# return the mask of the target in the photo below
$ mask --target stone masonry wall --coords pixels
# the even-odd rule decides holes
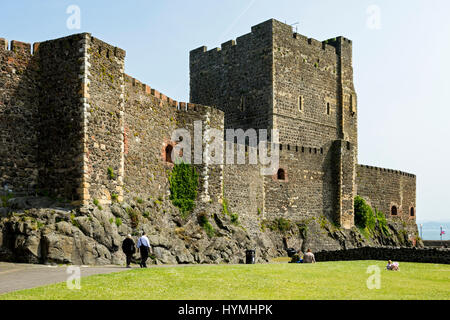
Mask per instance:
[[[168,198],[170,194],[168,178],[174,163],[166,161],[166,149],[168,145],[175,147],[179,141],[172,141],[172,133],[177,129],[185,129],[189,132],[191,141],[191,163],[195,166],[200,177],[199,182],[198,199],[208,202],[212,201],[217,203],[222,195],[222,166],[215,164],[208,165],[203,161],[206,156],[208,142],[204,138],[205,131],[209,128],[214,128],[223,133],[223,113],[217,109],[175,101],[135,79],[127,76],[125,81],[126,85],[125,120],[125,198],[155,199]],[[199,160],[194,158],[195,145],[194,131],[196,127],[200,134],[196,146],[201,147]],[[193,126],[197,120],[198,127]]]
[[[119,48],[110,45],[86,34],[85,53],[85,60],[86,68],[84,80],[84,124],[84,161],[82,189],[84,203],[97,199],[99,203],[108,204],[114,196],[119,200],[123,200],[124,156],[124,113],[125,109],[124,96],[124,67],[125,51]]]
[[[264,187],[264,176],[261,175],[261,166],[258,164],[249,164],[250,147],[247,146],[247,151],[245,159],[245,164],[226,164],[223,171],[224,179],[223,195],[228,207],[228,211],[238,215],[241,224],[247,229],[250,234],[255,235],[260,232],[261,224],[265,212],[264,203],[265,192]],[[241,147],[245,153],[245,145],[232,144],[236,158]]]
[[[324,149],[296,146],[290,146],[282,145],[280,153],[280,168],[285,171],[285,180],[278,180],[277,175],[265,177],[265,200],[264,215],[266,219],[272,220],[281,217],[297,221],[300,220],[325,215],[327,218],[332,219],[334,212],[336,188],[334,173],[330,170],[332,161],[335,155],[330,152],[326,153]]]
[[[393,170],[361,165],[357,166],[357,194],[366,200],[372,207],[377,209],[384,213],[388,219],[415,223],[416,219],[416,176],[411,174]],[[393,206],[397,206],[398,216],[392,216],[391,211]],[[411,208],[414,208],[414,216],[411,216]]]
[[[271,124],[270,117],[272,102],[272,25],[269,21],[252,27],[252,32],[225,43],[221,47],[206,51],[207,47],[201,47],[190,52],[190,102],[213,106],[225,112],[225,128],[259,129],[270,128]]]
[[[9,49],[8,41],[0,38],[0,181],[1,187],[6,186],[15,193],[26,192],[34,192],[37,185],[38,174],[37,153],[37,126],[39,122],[37,117],[39,104],[38,78],[36,58],[31,55],[31,45],[13,40]]]
[[[66,198],[75,201],[81,200],[77,190],[80,184],[82,165],[82,152],[83,126],[83,108],[81,86],[81,81],[83,52],[80,51],[85,34],[77,34],[69,37],[43,42],[36,46],[40,65],[40,84],[39,127],[38,131],[39,135],[38,143],[39,151],[38,155],[39,165],[39,188],[43,193]]]

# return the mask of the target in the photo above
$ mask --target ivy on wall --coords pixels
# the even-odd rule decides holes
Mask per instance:
[[[170,192],[171,192],[170,199],[175,206],[179,208],[181,212],[183,217],[187,216],[195,207],[195,200],[197,197],[197,193],[199,182],[199,175],[196,170],[192,165],[183,163],[179,163],[174,165],[173,169],[169,176]]]

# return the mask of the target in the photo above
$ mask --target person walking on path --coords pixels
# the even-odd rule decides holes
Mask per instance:
[[[136,251],[135,244],[130,234],[128,234],[127,238],[123,241],[122,245],[122,249],[126,256],[126,264],[127,268],[131,268],[131,266],[130,266],[133,255]]]
[[[141,236],[138,240],[137,246],[139,251],[141,255],[141,259],[140,266],[142,268],[147,268],[146,262],[148,258],[150,250],[150,244],[149,240],[146,235],[144,231]]]
[[[316,263],[314,254],[312,253],[310,249],[309,250],[308,248],[307,253],[304,254],[303,261],[305,263]]]

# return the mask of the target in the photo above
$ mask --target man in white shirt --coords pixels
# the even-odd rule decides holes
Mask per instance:
[[[142,268],[147,268],[146,261],[147,261],[150,249],[150,245],[149,240],[146,235],[144,231],[141,236],[138,240],[137,247],[141,255],[141,259],[140,266]]]
[[[304,254],[303,261],[305,263],[316,263],[314,254],[312,253],[310,249],[309,250],[308,248],[307,253]]]

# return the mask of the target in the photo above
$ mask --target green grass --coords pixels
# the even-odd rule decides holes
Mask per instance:
[[[374,300],[429,299],[446,300],[450,298],[450,265],[407,263],[400,263],[400,272],[385,271],[386,261],[354,261],[352,262],[330,262],[313,264],[291,264],[285,263],[250,265],[226,265],[171,267],[160,267],[145,269],[135,269],[125,272],[81,278],[81,290],[68,290],[65,283],[0,295],[0,299],[79,299],[83,300],[112,299],[186,300],[223,300],[250,299],[265,300],[269,299],[308,300],[324,299],[329,300]],[[377,265],[381,270],[381,289],[368,290],[366,283],[368,277],[367,268],[372,265]]]

